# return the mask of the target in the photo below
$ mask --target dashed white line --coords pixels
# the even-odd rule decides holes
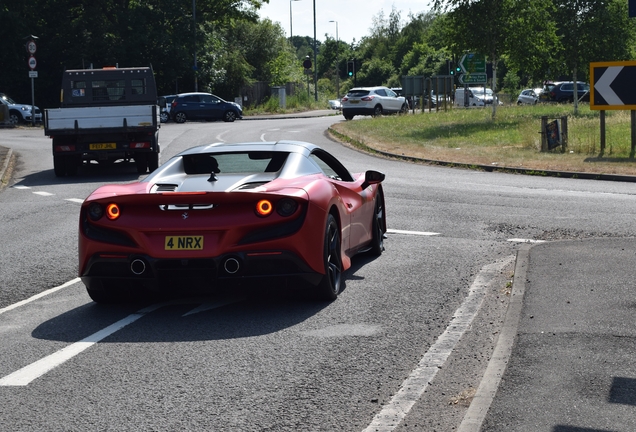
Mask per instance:
[[[84,201],[83,199],[71,198],[67,198],[69,199],[65,199],[68,201],[82,204]]]
[[[389,432],[394,430],[406,416],[424,392],[439,370],[444,364],[463,335],[470,325],[477,314],[485,297],[486,289],[504,267],[515,259],[514,255],[499,262],[484,266],[472,284],[468,295],[462,304],[456,311],[450,323],[444,332],[430,348],[420,361],[418,365],[405,380],[398,391],[376,416],[363,432]]]
[[[21,189],[19,190],[31,189],[30,187],[26,186],[18,185],[13,186],[14,189]]]
[[[162,304],[156,304],[140,310],[136,313],[130,315],[99,331],[83,339],[29,365],[0,379],[0,386],[25,386],[34,380],[89,348],[100,341],[142,317],[146,314],[155,310],[164,305]]]
[[[61,285],[42,292],[31,297],[1,309],[0,310],[0,315],[6,312],[17,308],[38,299],[48,295],[81,281],[79,277],[69,281]]]
[[[32,193],[37,195],[44,196],[51,196],[55,195],[53,193],[49,193],[44,191],[36,191]]]
[[[511,239],[506,240],[510,242],[527,243],[543,243],[546,241],[542,240],[526,239],[514,238],[512,239]]]
[[[5,386],[25,386],[55,368],[61,365],[107,337],[122,329],[147,314],[167,305],[187,303],[187,299],[160,303],[155,304],[142,309],[83,339],[49,355],[14,372],[0,379],[0,387]],[[229,299],[231,300],[206,303],[192,310],[184,315],[185,316],[213,309],[242,300],[243,299]],[[17,303],[14,307],[18,307]]]

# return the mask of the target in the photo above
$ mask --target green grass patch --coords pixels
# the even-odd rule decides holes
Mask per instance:
[[[397,116],[367,117],[335,124],[333,129],[351,140],[380,151],[448,162],[478,165],[493,165],[532,169],[538,172],[542,170],[558,170],[636,175],[636,162],[631,156],[631,119],[629,111],[606,111],[606,146],[601,158],[600,135],[600,112],[589,110],[589,104],[580,105],[576,116],[571,104],[541,104],[534,106],[498,106],[494,120],[491,107],[472,109],[458,108]],[[568,145],[564,152],[559,148],[549,152],[541,152],[541,116],[546,116],[550,119],[567,117],[568,133]]]

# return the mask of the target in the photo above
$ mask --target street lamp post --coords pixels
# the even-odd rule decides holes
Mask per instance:
[[[314,52],[314,87],[315,101],[318,102],[317,83],[317,48],[316,39],[317,41],[316,34],[316,0],[313,0],[313,13],[314,35],[314,42],[313,46]]]
[[[338,101],[340,99],[339,92],[339,48],[338,27],[338,22],[334,20],[330,20],[329,22],[332,22],[336,24],[336,79],[337,93],[337,97]]]
[[[193,66],[194,78],[194,86],[195,92],[198,92],[197,69],[198,69],[197,64],[196,40],[196,0],[193,0],[192,4],[193,10],[193,24],[194,46],[194,62]]]
[[[293,32],[292,28],[292,2],[295,1],[301,1],[299,0],[290,0],[290,42],[294,43],[292,41]]]

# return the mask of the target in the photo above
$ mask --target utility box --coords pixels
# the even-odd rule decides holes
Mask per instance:
[[[277,86],[278,87],[271,87],[271,94],[273,97],[277,97],[279,101],[279,107],[285,109],[286,107],[286,88]]]

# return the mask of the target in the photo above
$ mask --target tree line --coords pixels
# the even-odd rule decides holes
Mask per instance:
[[[303,85],[308,81],[301,62],[308,56],[313,62],[314,38],[297,36],[289,40],[280,24],[257,17],[264,0],[41,0],[25,2],[4,2],[0,7],[0,37],[3,47],[0,51],[0,90],[21,102],[30,101],[31,91],[26,43],[29,36],[35,35],[38,78],[34,80],[37,105],[44,107],[58,107],[62,72],[67,69],[99,68],[107,66],[131,67],[153,65],[160,95],[190,91],[208,91],[230,100],[239,95],[242,88],[260,80],[276,87],[292,81]],[[317,55],[316,69],[318,92],[325,99],[341,95],[354,85],[386,85],[397,88],[405,75],[448,75],[451,62],[457,63],[464,53],[475,52],[486,56],[497,77],[496,87],[516,90],[523,86],[536,86],[546,80],[588,80],[590,62],[634,59],[636,28],[628,16],[627,3],[620,0],[434,0],[432,11],[411,13],[406,18],[393,8],[387,16],[381,9],[374,18],[369,32],[350,44],[326,36],[315,44]],[[347,64],[355,60],[356,74],[350,77],[347,73]]]

